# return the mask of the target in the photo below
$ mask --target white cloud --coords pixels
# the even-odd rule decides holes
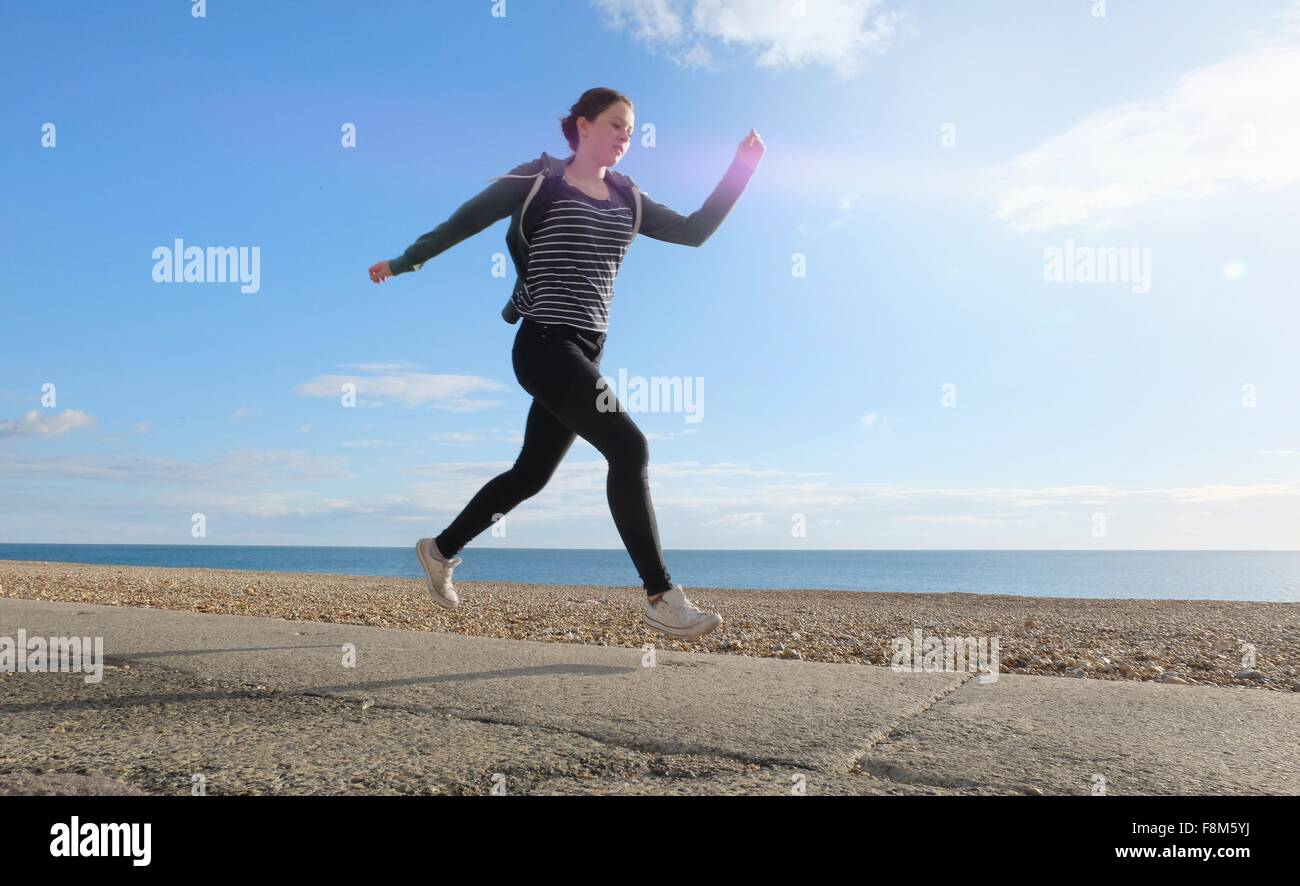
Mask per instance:
[[[793,472],[775,468],[760,468],[726,462],[717,462],[706,464],[691,460],[664,463],[651,463],[650,470],[654,477],[687,477],[691,478],[716,477],[804,477],[830,476],[830,472]]]
[[[460,446],[471,445],[478,442],[482,439],[480,435],[474,433],[460,432],[442,432],[431,435],[430,439],[436,442],[452,445]]]
[[[390,372],[413,371],[419,368],[417,364],[406,362],[385,362],[369,363],[363,362],[361,363],[349,363],[341,364],[342,368],[351,369],[363,372],[374,373],[385,373]]]
[[[631,30],[637,39],[648,42],[680,40],[686,31],[679,9],[682,4],[676,0],[593,0],[594,5],[603,11],[608,25],[616,30]]]
[[[905,515],[894,518],[899,523],[915,523],[941,525],[959,525],[977,527],[989,527],[1001,525],[1005,521],[1005,517],[995,516],[963,515],[938,514],[934,515]]]
[[[235,421],[261,413],[261,409],[256,407],[240,406],[232,412],[228,419]]]
[[[783,526],[786,514],[814,514],[819,521],[846,519],[855,525],[883,515],[920,525],[988,527],[1038,526],[1054,515],[1089,515],[1100,506],[1110,513],[1155,508],[1154,514],[1210,502],[1236,502],[1254,507],[1270,501],[1300,500],[1300,481],[1148,488],[1119,488],[1099,484],[1019,487],[962,487],[891,484],[851,484],[835,481],[830,472],[800,472],[738,464],[682,461],[650,465],[655,506],[666,514],[689,511],[708,519],[710,525],[765,529]],[[609,465],[602,459],[583,461],[567,460],[561,464],[543,492],[520,507],[535,518],[604,517],[608,515],[605,480]],[[487,480],[510,467],[508,460],[429,464],[415,470],[428,481],[414,486],[414,495],[401,501],[414,512],[456,512]],[[764,515],[784,515],[772,524]]]
[[[1119,487],[1102,484],[1014,486],[940,486],[846,482],[832,471],[792,470],[732,462],[679,461],[650,465],[654,502],[662,524],[701,544],[741,535],[773,543],[788,540],[790,515],[806,514],[809,526],[825,527],[822,543],[853,547],[868,537],[896,545],[916,542],[915,531],[923,531],[927,545],[950,546],[994,541],[1002,547],[1090,545],[1091,514],[1105,512],[1129,530],[1114,533],[1113,541],[1136,546],[1167,546],[1175,541],[1194,546],[1294,546],[1285,534],[1300,499],[1300,480],[1262,479],[1255,482],[1151,487]],[[175,513],[237,514],[251,518],[318,517],[344,527],[351,516],[364,517],[374,526],[445,523],[491,478],[512,466],[509,458],[420,465],[388,490],[367,478],[361,498],[343,459],[298,451],[238,450],[208,462],[74,455],[39,457],[0,450],[0,496],[15,500],[32,490],[32,508],[67,519],[110,501],[113,512],[149,513],[164,521]],[[511,512],[512,525],[529,524],[548,534],[557,523],[576,527],[566,543],[613,530],[608,511],[606,460],[570,458],[561,463],[544,490]],[[50,503],[50,491],[65,490],[66,511]],[[90,480],[89,484],[40,483],[49,479]],[[95,481],[114,485],[112,491],[96,487]],[[617,546],[617,535],[601,536]]]
[[[1019,233],[1045,231],[1069,225],[1110,226],[1152,203],[1196,199],[1227,192],[1273,189],[1300,183],[1300,30],[1293,26],[1222,61],[1185,73],[1160,97],[1105,108],[988,173],[996,199],[995,218]]]
[[[495,429],[479,432],[440,432],[429,435],[432,441],[454,446],[467,446],[482,443],[505,443],[518,444],[522,442],[523,433],[516,429]],[[580,437],[575,443],[582,441]]]
[[[788,480],[801,475],[783,471],[770,471],[778,478],[771,482],[744,481],[734,485],[721,482],[711,465],[692,468],[679,462],[670,470],[651,464],[652,481],[666,481],[655,487],[655,504],[692,508],[737,509],[800,512],[815,508],[876,508],[882,505],[896,504],[940,513],[959,502],[966,508],[1041,508],[1049,505],[1075,507],[1117,506],[1123,504],[1180,505],[1190,503],[1248,501],[1276,498],[1300,498],[1300,480],[1140,489],[1121,489],[1103,485],[1016,487],[937,487],[891,484],[849,484],[810,480]],[[764,472],[739,470],[737,476],[750,477]],[[1024,511],[1023,519],[1036,519],[1040,511]],[[997,516],[1010,518],[1018,516],[999,511]]]
[[[357,406],[376,406],[398,403],[411,407],[425,405],[452,411],[472,411],[500,405],[500,401],[475,399],[466,395],[486,391],[502,390],[505,386],[489,379],[466,375],[421,373],[403,370],[394,372],[388,368],[400,364],[349,364],[355,366],[364,366],[370,374],[334,374],[318,376],[295,387],[294,391],[301,395],[339,400],[343,395],[343,385],[350,383],[355,385]]]
[[[368,513],[349,500],[324,498],[303,491],[253,491],[245,493],[223,493],[201,492],[182,494],[170,494],[160,497],[159,502],[183,509],[195,509],[208,515],[217,514],[266,518],[319,516],[340,513]]]
[[[79,410],[69,409],[57,414],[52,414],[36,410],[29,410],[21,419],[0,421],[0,438],[33,436],[48,437],[59,436],[73,430],[94,426],[95,418]]]
[[[715,56],[706,41],[743,47],[754,53],[757,66],[775,69],[796,69],[812,64],[825,65],[844,78],[856,74],[867,54],[883,50],[898,24],[898,14],[885,8],[883,0],[807,0],[801,3],[766,0],[591,0],[604,14],[608,27],[628,31],[645,44],[664,48],[675,63],[685,67],[713,69]]]
[[[691,69],[709,71],[717,71],[719,66],[715,62],[709,49],[702,42],[697,42],[685,51],[671,55],[672,60],[681,67]]]
[[[760,527],[767,526],[763,512],[754,513],[738,513],[728,514],[712,520],[706,521],[705,525],[722,525],[738,527]]]
[[[863,415],[859,421],[859,425],[865,427],[874,427],[877,421],[879,416],[878,412],[873,412]]]
[[[71,454],[49,457],[0,455],[0,477],[99,480],[137,485],[153,483],[232,486],[244,483],[265,485],[274,482],[345,478],[351,476],[341,458],[317,456],[301,451],[240,449],[207,463],[148,457],[132,457]]]
[[[680,431],[662,432],[644,432],[648,440],[655,440],[672,439],[687,436],[693,436],[699,433],[699,429],[693,428],[688,428]]]
[[[1300,495],[1300,483],[1279,481],[1271,483],[1241,484],[1209,484],[1196,487],[1187,487],[1168,490],[1171,500],[1178,502],[1195,502],[1234,501],[1273,496],[1293,496]]]

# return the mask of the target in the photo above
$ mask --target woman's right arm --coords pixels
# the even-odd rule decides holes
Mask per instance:
[[[509,216],[524,198],[533,184],[532,176],[540,171],[539,160],[531,160],[516,167],[505,177],[500,177],[480,193],[464,203],[444,222],[431,231],[421,236],[398,257],[379,263],[370,270],[372,279],[376,278],[376,268],[387,263],[390,275],[396,275],[420,269],[425,262],[503,218]],[[376,282],[382,282],[382,272]]]

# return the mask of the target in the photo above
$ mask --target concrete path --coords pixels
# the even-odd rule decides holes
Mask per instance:
[[[1300,794],[1300,696],[1270,691],[1007,675],[988,685],[968,674],[895,673],[886,668],[658,651],[654,667],[644,667],[642,650],[512,641],[358,626],[0,598],[0,637],[102,636],[107,667],[99,684],[74,674],[0,674],[0,794],[190,793],[197,782],[208,793],[379,793],[532,794],[1089,794],[1099,785],[1109,794]],[[344,643],[356,648],[355,668],[344,666]]]

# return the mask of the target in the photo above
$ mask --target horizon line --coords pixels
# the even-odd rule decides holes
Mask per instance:
[[[1051,552],[1131,553],[1148,552],[1173,553],[1300,553],[1300,549],[1162,548],[883,548],[670,548],[664,547],[663,552],[741,552],[752,553],[770,551],[783,553],[804,552],[963,552],[1004,553]],[[105,547],[266,548],[294,548],[407,550],[405,545],[254,544],[160,543],[138,542],[133,543],[79,542],[5,542],[0,542],[0,547],[25,545],[30,546]],[[624,547],[589,548],[567,547],[524,547],[484,546],[474,550],[547,551],[624,551]]]

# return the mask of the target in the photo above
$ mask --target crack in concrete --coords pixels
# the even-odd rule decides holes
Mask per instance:
[[[857,772],[883,778],[900,783],[924,783],[921,782],[898,781],[890,776],[877,772],[869,772],[862,768],[863,761],[881,743],[888,740],[903,725],[923,715],[939,703],[969,684],[976,674],[967,674],[963,680],[954,686],[940,691],[924,702],[916,710],[905,714],[889,725],[869,736],[865,747],[851,759],[846,774]]]
[[[866,747],[856,756],[849,768],[849,775],[858,774],[867,775],[901,785],[922,785],[934,787],[961,789],[990,790],[1017,795],[1031,793],[1034,788],[1026,783],[981,782],[961,778],[930,775],[892,763],[866,759],[882,743],[889,740],[902,726],[918,718],[943,701],[969,685],[976,674],[969,674],[957,685],[934,696],[917,710],[902,717],[888,727],[872,735]]]

